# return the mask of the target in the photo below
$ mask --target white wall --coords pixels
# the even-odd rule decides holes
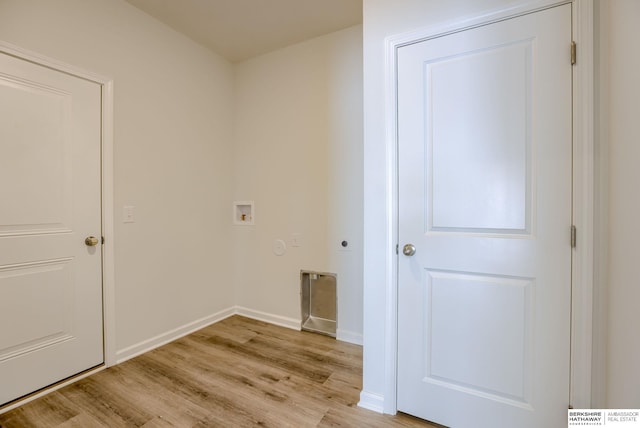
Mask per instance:
[[[114,79],[114,133],[115,237],[115,282],[116,358],[123,359],[177,333],[180,329],[238,305],[280,319],[300,320],[299,269],[337,272],[339,288],[339,334],[344,340],[362,341],[362,28],[355,27],[290,47],[235,66],[121,0],[1,0],[0,5],[0,40]],[[256,200],[257,224],[253,228],[232,227],[231,212],[233,198]],[[302,245],[278,259],[270,250],[274,238],[289,240],[294,232],[302,235]],[[124,205],[135,205],[136,223],[122,223],[122,210]],[[338,242],[349,239],[351,252],[340,252]]]
[[[115,249],[116,347],[121,354],[134,345],[232,306],[233,302],[229,215],[231,201],[232,159],[233,70],[231,64],[120,0],[1,0],[0,5],[0,39],[53,58],[114,79],[115,233]],[[135,205],[136,224],[121,223],[123,205]]]
[[[274,321],[293,326],[300,323],[300,269],[338,273],[338,337],[359,343],[362,332],[362,26],[356,26],[266,54],[236,65],[235,164],[234,199],[255,201],[255,226],[234,226],[237,304],[254,312],[273,315]],[[272,246],[275,239],[283,239],[288,247],[284,256],[273,255]],[[293,233],[301,235],[301,247],[292,247]],[[342,251],[341,240],[349,241],[348,251]]]
[[[640,226],[639,218],[640,206],[640,195],[638,191],[640,180],[640,127],[638,103],[640,99],[640,51],[637,46],[640,35],[638,20],[640,16],[640,3],[636,0],[618,0],[601,2],[609,8],[606,26],[609,30],[608,48],[601,59],[608,67],[609,105],[608,118],[609,178],[609,302],[607,335],[608,339],[607,366],[607,408],[640,408],[640,341],[638,337],[640,294],[640,278],[637,270],[639,258]]]

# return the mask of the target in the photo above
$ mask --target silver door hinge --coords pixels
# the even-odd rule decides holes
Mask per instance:
[[[571,227],[571,247],[574,248],[576,247],[577,234],[577,230],[574,224]]]
[[[571,60],[571,65],[575,65],[576,64],[577,52],[577,46],[575,41],[572,41],[571,44],[571,52],[570,56]]]

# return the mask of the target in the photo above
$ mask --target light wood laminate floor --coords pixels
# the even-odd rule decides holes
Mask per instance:
[[[233,316],[150,352],[100,372],[1,415],[0,424],[1,428],[52,427],[242,427],[437,427],[402,413],[396,416],[382,415],[357,407],[361,386],[362,364],[362,348],[317,334],[296,331],[237,316]]]

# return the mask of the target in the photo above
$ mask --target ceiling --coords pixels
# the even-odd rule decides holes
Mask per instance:
[[[129,3],[222,56],[232,62],[238,62],[274,50],[312,38],[362,23],[362,0],[125,0]]]

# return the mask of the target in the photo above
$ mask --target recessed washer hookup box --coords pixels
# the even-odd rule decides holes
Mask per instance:
[[[337,285],[336,274],[319,272],[307,271],[302,270],[301,273],[301,300],[302,330],[328,335],[335,338],[336,334],[337,292]]]

